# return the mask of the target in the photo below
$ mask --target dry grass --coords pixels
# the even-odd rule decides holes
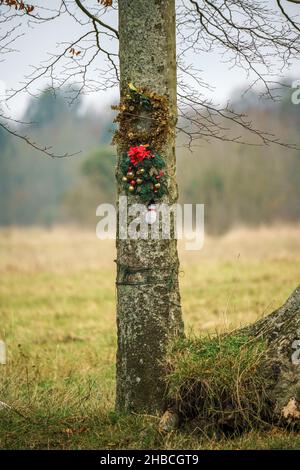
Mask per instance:
[[[95,234],[75,229],[55,229],[48,232],[42,229],[15,229],[0,231],[0,338],[6,341],[8,352],[8,364],[1,367],[0,388],[0,400],[9,404],[24,416],[0,408],[0,448],[160,448],[164,449],[231,448],[300,448],[300,437],[274,429],[268,433],[261,434],[253,431],[238,439],[221,441],[203,440],[196,436],[180,432],[165,436],[158,435],[156,418],[135,416],[123,417],[113,413],[114,395],[115,328],[114,241],[97,241]],[[185,252],[183,243],[180,244],[182,264],[181,282],[184,317],[187,329],[197,333],[219,331],[251,322],[280,305],[300,280],[300,228],[275,227],[271,229],[248,230],[239,229],[219,239],[207,238],[203,251],[198,253]]]
[[[230,335],[216,336],[212,337],[208,335],[200,337],[180,339],[174,343],[170,349],[168,357],[168,393],[171,406],[175,406],[181,417],[181,421],[191,430],[207,437],[217,436],[230,437],[238,436],[252,429],[269,429],[271,397],[269,393],[269,380],[264,374],[264,363],[267,350],[267,346],[261,338],[255,341],[242,334],[233,331]]]

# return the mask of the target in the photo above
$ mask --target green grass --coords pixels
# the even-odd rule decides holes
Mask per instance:
[[[271,400],[268,381],[263,373],[267,347],[264,341],[260,338],[255,341],[243,334],[234,332],[229,335],[200,337],[177,340],[170,349],[168,357],[168,387],[170,404],[174,406],[190,429],[207,436],[220,435],[236,435],[251,429],[266,428],[269,407]]]
[[[274,428],[266,431],[250,431],[235,439],[206,438],[196,433],[190,433],[184,428],[168,435],[158,433],[158,416],[121,416],[114,413],[115,361],[116,340],[115,329],[115,275],[113,243],[98,241],[93,234],[57,229],[48,233],[41,230],[16,230],[0,232],[0,338],[6,341],[8,357],[7,365],[0,365],[0,400],[11,406],[11,410],[0,408],[0,448],[11,449],[238,449],[260,448],[289,449],[300,448],[300,436]],[[182,264],[181,285],[186,330],[198,334],[220,332],[252,321],[281,304],[300,279],[300,231],[271,231],[264,233],[256,232],[219,239],[208,239],[203,252],[190,254],[181,251]]]

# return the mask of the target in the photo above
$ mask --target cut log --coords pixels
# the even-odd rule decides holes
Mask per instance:
[[[246,328],[239,331],[245,333],[254,338],[262,337],[267,341],[268,349],[265,365],[266,369],[265,371],[270,378],[271,395],[274,403],[274,419],[287,424],[300,425],[300,284],[290,296],[284,305],[279,308],[269,315]]]

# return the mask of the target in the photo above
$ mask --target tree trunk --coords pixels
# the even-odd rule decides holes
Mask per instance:
[[[271,381],[270,386],[272,390],[272,395],[274,406],[273,415],[276,420],[287,423],[294,423],[300,424],[300,284],[287,300],[285,304],[271,314],[246,328],[242,330],[254,337],[260,336],[265,338],[269,347],[267,357],[265,363],[265,373],[270,377]]]
[[[118,336],[116,409],[120,411],[153,412],[164,410],[164,394],[165,390],[163,361],[168,342],[173,336],[183,334],[178,277],[178,260],[176,240],[144,240],[120,239],[117,234],[117,320]],[[175,128],[176,104],[176,59],[175,36],[175,0],[158,1],[154,0],[119,0],[120,70],[120,89],[121,97],[128,94],[128,84],[133,83],[135,87],[147,87],[149,90],[168,97],[170,110],[174,117],[170,119],[170,126]],[[160,153],[166,162],[166,170],[169,176],[168,191],[161,202],[172,204],[177,201],[177,187],[175,177],[175,147],[174,136],[170,135]],[[138,197],[130,195],[127,200],[128,205],[139,202]],[[126,147],[120,141],[119,150],[119,164]],[[119,183],[118,194],[123,194]],[[141,118],[141,127],[145,124]]]

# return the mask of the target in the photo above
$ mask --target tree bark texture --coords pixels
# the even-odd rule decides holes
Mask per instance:
[[[268,349],[264,372],[270,379],[270,383],[271,393],[274,405],[273,414],[275,421],[300,425],[300,284],[290,296],[284,305],[269,315],[250,326],[242,330],[254,337],[260,336],[266,339],[268,345]]]
[[[183,334],[178,276],[178,260],[176,240],[143,240],[121,239],[117,237],[117,323],[118,335],[116,409],[120,411],[159,412],[164,410],[164,371],[163,362],[167,345],[172,337]],[[128,84],[133,83],[135,87],[145,87],[149,90],[168,97],[171,112],[173,116],[169,124],[175,128],[176,120],[176,60],[175,25],[175,0],[119,0],[120,70],[120,89],[121,97],[128,94]],[[177,201],[177,189],[175,171],[175,147],[174,136],[169,136],[160,153],[165,160],[167,172],[169,176],[168,191],[161,202],[172,204]],[[129,195],[128,205],[139,202],[137,196]],[[119,163],[125,149],[120,144]],[[118,184],[118,195],[124,195],[121,185]],[[146,125],[141,118],[141,126]]]

